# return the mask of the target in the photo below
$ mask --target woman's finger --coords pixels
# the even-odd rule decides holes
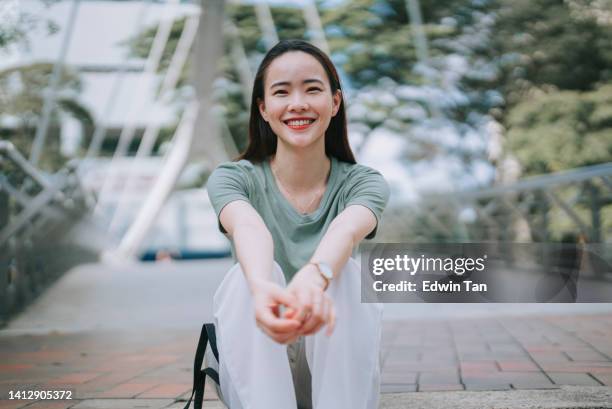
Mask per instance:
[[[297,310],[293,308],[288,308],[284,311],[284,315],[283,313],[284,318],[293,319],[295,319],[297,312]]]
[[[279,288],[274,288],[270,291],[272,298],[273,296],[274,301],[285,306],[289,308],[297,309],[299,305],[298,301],[294,295],[282,288],[278,287]]]
[[[301,323],[300,321],[294,319],[280,318],[276,316],[271,307],[265,308],[260,308],[256,316],[256,320],[258,324],[268,329],[272,332],[277,333],[285,333],[295,331],[300,327]]]
[[[324,314],[323,316],[324,308],[324,297],[322,292],[318,291],[312,293],[312,309],[310,314],[307,318],[302,327],[300,331],[305,335],[309,335],[315,333],[318,328],[324,323]]]
[[[269,329],[267,329],[267,334],[274,340],[279,343],[283,344],[287,344],[292,342],[300,336],[298,329],[294,330],[295,331],[283,332],[276,332],[272,331]]]
[[[301,291],[295,295],[298,302],[298,306],[294,315],[294,319],[299,321],[304,324],[308,318],[312,310],[312,295],[308,292]]]
[[[286,344],[291,342],[299,336],[296,332],[286,333],[277,333],[270,330],[264,326],[258,325],[261,330],[268,336],[277,343]]]

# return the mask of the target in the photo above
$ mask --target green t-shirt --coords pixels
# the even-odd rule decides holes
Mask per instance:
[[[380,173],[366,166],[339,161],[332,156],[330,173],[326,190],[317,210],[308,214],[299,214],[281,193],[274,178],[268,161],[255,163],[245,160],[225,163],[218,166],[208,179],[207,188],[212,205],[218,217],[224,206],[235,200],[244,200],[251,204],[262,218],[272,236],[274,244],[274,259],[281,266],[288,283],[298,270],[308,262],[333,219],[349,205],[358,204],[369,208],[375,216],[378,223],[390,195],[388,185]],[[366,238],[371,239],[376,235],[376,227]],[[220,223],[221,232],[226,233]]]

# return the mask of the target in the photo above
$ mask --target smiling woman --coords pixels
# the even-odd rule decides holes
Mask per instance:
[[[270,126],[272,130],[279,139],[277,149],[290,150],[295,147],[308,147],[312,150],[322,150],[315,144],[324,144],[325,131],[329,125],[331,118],[337,114],[342,97],[340,89],[332,91],[324,69],[314,57],[304,52],[297,51],[287,53],[274,60],[268,69],[267,76],[273,78],[282,78],[264,89],[264,98],[258,101],[258,107],[262,117]]]
[[[382,306],[375,304],[361,304],[360,299],[360,267],[349,256],[362,239],[373,237],[389,194],[386,182],[377,171],[356,163],[348,142],[343,98],[338,75],[329,58],[317,48],[302,40],[281,41],[270,50],[261,64],[255,78],[249,130],[249,145],[238,161],[222,164],[212,174],[207,185],[212,204],[219,218],[219,229],[230,237],[237,264],[229,271],[214,297],[215,322],[221,359],[219,370],[221,382],[218,394],[229,407],[276,408],[376,408],[378,402],[380,378],[379,350]]]
[[[249,126],[249,143],[245,151],[239,158],[257,161],[264,161],[276,153],[277,143],[277,136],[261,111],[263,103],[272,103],[265,97],[272,96],[270,92],[272,85],[285,86],[297,85],[303,88],[311,85],[311,92],[321,94],[325,97],[327,105],[338,104],[337,108],[323,131],[325,135],[325,155],[334,156],[344,162],[355,163],[355,159],[349,145],[346,121],[346,115],[339,76],[330,59],[322,52],[310,44],[302,41],[283,41],[270,50],[260,65],[255,77],[251,103],[251,108]],[[293,63],[307,61],[309,66],[314,71],[304,71],[304,67],[292,65],[272,64],[279,59],[285,59]],[[302,75],[301,83],[295,78],[291,76],[290,70],[296,71]],[[275,73],[271,70],[280,71],[285,77],[274,77],[275,81],[268,81]],[[312,79],[319,81],[314,83],[305,82]],[[309,115],[303,113],[305,118],[314,119]],[[265,82],[269,88],[263,87]],[[313,89],[320,88],[320,92]],[[283,94],[282,88],[279,94]]]

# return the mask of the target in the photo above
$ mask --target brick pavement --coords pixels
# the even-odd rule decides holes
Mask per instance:
[[[561,385],[612,386],[612,315],[603,315],[548,317],[523,317],[435,322],[427,323],[410,321],[386,323],[383,351],[383,392],[422,391],[540,389],[557,388]]]
[[[518,317],[432,321],[403,320],[384,323],[382,393],[440,391],[488,391],[530,389],[556,389],[563,385],[612,386],[612,314],[534,317]],[[0,400],[0,409],[19,408],[78,409],[97,408],[112,409],[141,407],[181,409],[179,401],[187,396],[191,388],[191,364],[199,330],[125,332],[100,331],[65,334],[54,332],[44,335],[12,335],[0,332]],[[24,389],[41,390],[74,390],[74,400],[49,402],[19,401],[6,400],[9,390]],[[206,400],[218,408],[212,388],[207,388]]]

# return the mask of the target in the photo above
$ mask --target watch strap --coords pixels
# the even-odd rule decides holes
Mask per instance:
[[[307,264],[309,264],[315,266],[321,277],[323,278],[325,282],[325,286],[324,290],[328,290],[326,289],[328,288],[332,278],[328,277],[323,271],[323,269],[320,264],[322,263],[318,262],[312,262],[312,261]]]

